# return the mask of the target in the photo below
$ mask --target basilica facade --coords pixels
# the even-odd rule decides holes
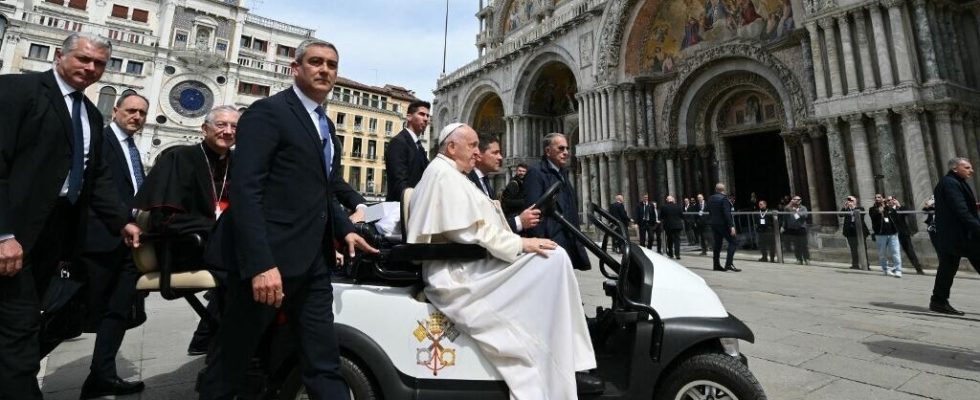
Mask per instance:
[[[950,158],[961,155],[977,162],[980,124],[980,2],[953,0],[496,0],[481,2],[477,39],[478,59],[440,78],[433,107],[434,126],[460,121],[501,136],[506,169],[541,157],[544,133],[565,132],[574,148],[573,170],[581,204],[597,203],[606,209],[619,192],[632,204],[646,192],[654,199],[710,193],[715,181],[727,182],[741,209],[750,207],[749,198],[767,199],[772,204],[786,194],[800,194],[813,210],[838,210],[845,195],[856,195],[867,208],[876,192],[894,195],[915,210],[927,200]],[[511,174],[498,175],[498,188]]]

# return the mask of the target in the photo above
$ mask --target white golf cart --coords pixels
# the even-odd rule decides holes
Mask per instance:
[[[603,246],[596,245],[552,207],[559,187],[556,183],[538,202],[539,208],[556,218],[600,260],[599,270],[608,278],[602,286],[610,301],[609,307],[599,307],[595,318],[588,318],[598,364],[595,374],[606,380],[604,393],[579,397],[585,399],[762,400],[767,396],[747,366],[746,358],[739,352],[739,340],[754,341],[754,335],[746,325],[727,312],[717,296],[700,277],[671,260],[631,243],[618,260],[604,249],[611,239],[629,240],[617,232],[626,232],[625,227],[613,228],[614,218],[593,203],[588,219],[604,233]],[[398,237],[382,237],[366,225],[359,229],[382,252],[377,255],[358,255],[347,268],[348,278],[334,278],[334,303],[336,331],[341,349],[343,373],[354,399],[508,399],[508,388],[491,364],[484,358],[473,340],[424,299],[418,260],[483,258],[487,252],[478,246],[455,244],[406,244]],[[272,396],[292,399],[304,397],[297,370],[292,371]],[[402,206],[402,228],[411,205],[409,191]]]

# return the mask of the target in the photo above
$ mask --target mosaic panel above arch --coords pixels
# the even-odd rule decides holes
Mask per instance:
[[[509,0],[511,1],[502,2],[503,6],[498,14],[501,22],[501,31],[505,35],[518,30],[529,24],[536,22],[538,19],[537,17],[541,10],[547,7],[554,9],[561,3],[568,0]]]
[[[629,32],[624,69],[627,76],[673,72],[678,63],[709,47],[736,39],[766,41],[782,39],[796,29],[791,0],[647,0],[641,6]]]

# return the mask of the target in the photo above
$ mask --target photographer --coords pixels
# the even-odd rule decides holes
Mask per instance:
[[[840,211],[850,213],[850,215],[843,216],[842,232],[846,239],[850,250],[851,258],[851,269],[863,269],[859,263],[857,235],[857,225],[859,222],[863,233],[861,240],[865,240],[870,233],[864,220],[864,208],[859,206],[856,196],[849,196],[844,199],[844,203]],[[852,212],[856,210],[861,211],[857,219]]]

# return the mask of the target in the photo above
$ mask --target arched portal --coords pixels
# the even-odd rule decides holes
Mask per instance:
[[[565,133],[571,147],[578,143],[577,136],[578,125],[576,100],[577,84],[575,76],[570,68],[564,62],[553,60],[541,64],[521,85],[523,97],[522,106],[515,120],[516,141],[521,143],[516,150],[519,156],[527,158],[537,158],[543,154],[542,138],[548,133],[557,132]]]

